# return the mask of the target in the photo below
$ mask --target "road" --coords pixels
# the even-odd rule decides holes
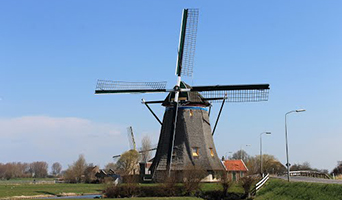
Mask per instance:
[[[300,176],[291,176],[290,179],[291,182],[310,182],[317,183],[334,184],[342,184],[342,180],[325,179],[319,178],[308,177]],[[273,178],[277,178],[287,180],[287,176],[272,176]]]

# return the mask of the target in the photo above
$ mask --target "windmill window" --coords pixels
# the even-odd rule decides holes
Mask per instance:
[[[193,115],[193,111],[191,109],[189,112],[190,117],[194,116]]]
[[[173,160],[176,156],[176,152],[174,148],[172,155]]]
[[[199,148],[197,147],[193,147],[192,150],[192,154],[194,157],[198,157],[199,155]]]
[[[211,157],[214,157],[214,153],[213,148],[209,148]]]

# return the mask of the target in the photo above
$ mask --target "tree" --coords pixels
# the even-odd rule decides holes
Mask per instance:
[[[250,158],[250,157],[244,150],[240,150],[232,154],[232,156],[228,158],[231,159],[236,160],[240,160],[240,159],[244,161],[246,164],[247,162]]]
[[[48,174],[48,164],[46,162],[40,161],[42,162],[34,162],[30,164],[30,168],[32,173],[35,178],[43,178],[47,176]]]
[[[146,136],[143,137],[142,142],[142,162],[146,163],[150,158],[151,156],[150,148],[151,150],[151,142],[150,137],[146,135]]]
[[[6,163],[4,166],[4,178],[8,180],[15,177],[14,174],[14,170],[13,163]]]
[[[84,176],[84,173],[87,167],[87,164],[85,159],[83,155],[81,154],[78,159],[78,160],[73,163],[65,172],[64,177],[68,182],[75,183],[80,183],[82,180],[82,176]]]
[[[55,176],[59,175],[62,169],[62,167],[60,163],[59,162],[55,162],[54,164],[53,162],[52,169],[52,174]]]
[[[292,165],[290,168],[291,171],[306,170],[312,170],[312,169],[309,162],[303,162],[301,165],[300,163]]]
[[[116,164],[111,162],[112,163],[108,163],[105,167],[106,170],[113,169],[111,170],[116,170],[117,167]]]
[[[96,165],[95,167],[92,163],[89,164],[88,165],[84,171],[83,176],[84,174],[83,178],[84,177],[83,181],[86,183],[91,183],[95,181],[96,179],[95,173],[96,174],[98,171],[99,173],[99,169]]]
[[[331,174],[338,175],[342,174],[342,164],[339,165],[332,170]]]
[[[81,154],[76,162],[74,162],[72,169],[73,172],[75,176],[76,180],[76,182],[81,182],[82,175],[83,175],[86,168],[87,168],[87,164],[85,158],[83,157],[85,156]]]
[[[231,185],[232,185],[232,181],[228,178],[228,176],[226,172],[224,172],[223,176],[222,174],[221,183],[222,187],[223,191],[222,190],[223,194],[223,197],[227,197],[228,195],[228,190]]]
[[[255,181],[253,177],[249,176],[245,177],[244,177],[240,179],[241,185],[243,187],[245,194],[246,197],[249,198],[250,198],[250,193],[251,187],[254,182]]]
[[[139,153],[135,150],[131,150],[124,152],[120,157],[120,158],[116,163],[118,171],[119,169],[120,174],[125,175],[130,175],[135,174],[137,167],[138,163]]]
[[[200,183],[203,178],[207,175],[207,172],[203,169],[199,167],[193,165],[189,165],[183,170],[183,174],[184,188],[187,194],[188,195],[192,195],[197,192],[200,188]]]
[[[268,173],[277,174],[285,172],[286,169],[285,166],[280,163],[273,155],[263,154],[263,171],[264,173]],[[246,165],[249,170],[248,173],[251,174],[260,174],[261,170],[260,169],[260,164],[261,158],[260,160],[260,155],[256,155],[258,156],[250,157]]]

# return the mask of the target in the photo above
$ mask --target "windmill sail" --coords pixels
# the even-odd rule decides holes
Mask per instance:
[[[208,100],[214,101],[217,100],[223,100],[224,96],[227,95],[226,101],[229,102],[251,102],[266,101],[268,100],[269,90],[269,84],[255,84],[251,85],[225,85],[203,86],[193,86],[191,90],[191,91],[195,91],[200,92],[201,95]]]
[[[177,77],[178,76],[192,76],[193,71],[194,57],[195,53],[196,41],[198,21],[199,10],[197,9],[184,9],[183,12],[182,22],[179,42],[178,53],[176,72]]]
[[[102,80],[98,80],[95,92],[95,94],[107,94],[128,93],[151,93],[166,92],[166,81],[158,82],[130,82],[118,81]]]

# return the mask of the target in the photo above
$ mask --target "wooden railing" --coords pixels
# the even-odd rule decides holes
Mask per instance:
[[[269,174],[268,174],[263,178],[257,183],[256,183],[255,187],[251,190],[251,194],[254,195],[255,195],[258,190],[269,180]]]

